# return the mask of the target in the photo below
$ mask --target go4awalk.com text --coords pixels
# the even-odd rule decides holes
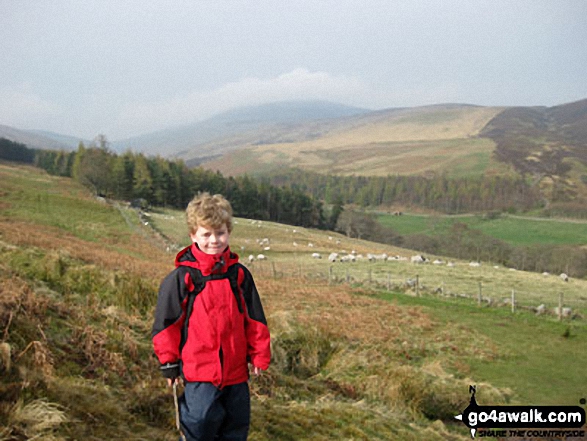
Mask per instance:
[[[585,430],[581,429],[586,424],[586,412],[581,406],[479,406],[475,400],[476,386],[471,386],[469,390],[471,394],[470,405],[460,414],[455,417],[469,427],[473,439],[476,435],[483,437],[581,437],[585,436]]]

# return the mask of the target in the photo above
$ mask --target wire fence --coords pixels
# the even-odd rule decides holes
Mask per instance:
[[[326,288],[345,284],[350,286],[367,288],[385,292],[395,292],[417,297],[432,297],[449,301],[462,301],[480,306],[505,308],[514,313],[521,310],[560,320],[584,320],[587,312],[587,297],[577,293],[577,286],[569,287],[552,275],[550,282],[536,289],[528,289],[513,278],[497,281],[485,276],[476,281],[469,275],[439,277],[431,274],[422,266],[418,268],[409,265],[393,269],[375,265],[354,266],[347,264],[325,264],[321,262],[304,263],[298,262],[278,262],[265,260],[252,262],[247,265],[256,277],[263,277],[275,279],[286,278],[298,279],[305,283],[320,284]],[[532,274],[528,277],[545,277],[544,275]]]

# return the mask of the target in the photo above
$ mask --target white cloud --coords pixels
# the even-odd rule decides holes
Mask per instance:
[[[15,88],[5,87],[0,89],[0,124],[12,126],[25,129],[32,129],[47,125],[48,121],[53,119],[62,113],[61,107],[49,101],[45,100],[32,90],[31,85],[24,83]]]
[[[312,72],[302,67],[289,72],[267,80],[252,77],[229,83],[211,91],[194,91],[186,96],[176,97],[167,101],[144,103],[137,103],[125,106],[119,114],[117,132],[125,132],[125,136],[152,131],[170,126],[188,123],[207,118],[215,114],[237,107],[255,105],[277,101],[298,100],[324,100],[353,105],[366,105],[374,93],[358,78],[332,75],[326,72]]]

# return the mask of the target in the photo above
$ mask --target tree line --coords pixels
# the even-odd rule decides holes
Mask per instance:
[[[543,201],[538,189],[532,186],[521,177],[505,176],[450,178],[445,175],[440,175],[431,177],[390,175],[382,177],[348,176],[328,175],[296,169],[289,169],[285,171],[274,172],[269,176],[272,184],[301,190],[317,199],[323,200],[329,204],[339,203],[346,204],[353,204],[364,207],[417,206],[448,214],[494,211],[523,211],[543,206]]]
[[[337,231],[348,236],[402,247],[436,255],[495,263],[522,270],[535,271],[563,272],[576,277],[587,276],[587,251],[577,246],[536,245],[532,246],[514,246],[486,235],[463,224],[455,223],[449,233],[443,236],[401,235],[380,224],[373,215],[357,210],[342,208],[349,204],[372,206],[391,204],[418,205],[450,213],[481,210],[497,216],[501,210],[521,210],[540,204],[538,196],[530,186],[514,178],[458,179],[389,176],[372,178],[324,175],[294,170],[264,178],[228,177],[199,167],[190,169],[181,161],[172,161],[129,152],[119,155],[110,151],[104,138],[98,137],[96,145],[86,146],[80,143],[77,151],[72,152],[29,149],[25,146],[0,138],[0,158],[33,164],[55,175],[71,177],[93,190],[96,194],[123,200],[138,200],[153,205],[183,209],[198,191],[224,194],[231,202],[236,216]],[[326,210],[323,201],[332,207]]]
[[[0,158],[35,165],[54,175],[70,177],[88,187],[97,195],[121,200],[134,201],[155,206],[163,206],[184,209],[197,192],[221,193],[231,202],[235,216],[263,220],[268,220],[288,224],[323,229],[329,227],[321,202],[309,196],[299,189],[273,185],[267,180],[257,180],[248,176],[230,177],[198,167],[189,169],[182,160],[167,160],[160,157],[146,157],[140,153],[127,152],[119,155],[109,150],[104,136],[98,136],[94,144],[87,146],[80,142],[77,150],[73,152],[32,149],[5,139],[0,139]]]

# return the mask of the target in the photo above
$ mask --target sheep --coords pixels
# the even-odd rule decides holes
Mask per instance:
[[[469,265],[471,267],[479,267],[481,266],[480,262],[478,262],[472,261],[474,262],[470,262]]]
[[[333,253],[335,252],[331,253],[330,254],[328,257],[328,261],[332,263],[335,262],[338,258],[338,253]]]
[[[319,253],[312,253],[312,258],[319,259],[323,258],[322,257]]]
[[[555,314],[559,316],[559,311],[561,311],[561,314],[560,315],[563,317],[571,317],[572,313],[572,309],[569,307],[563,307],[562,310],[559,310],[559,307],[555,307],[554,310]]]
[[[253,263],[255,259],[255,256],[251,254],[251,255],[248,256],[248,259],[249,263]]]
[[[351,254],[346,254],[348,255],[343,256],[340,258],[340,262],[354,262],[356,261],[356,257],[355,256]]]
[[[257,259],[260,260],[265,260],[268,258],[263,254],[258,254]]]
[[[437,259],[432,262],[435,265],[442,265],[444,262],[441,260]]]
[[[428,260],[422,255],[414,255],[416,256],[411,256],[411,262],[414,263],[421,264],[419,263],[424,263]]]
[[[563,273],[561,273],[559,277],[564,281],[567,282],[569,281],[569,278],[567,274]]]

